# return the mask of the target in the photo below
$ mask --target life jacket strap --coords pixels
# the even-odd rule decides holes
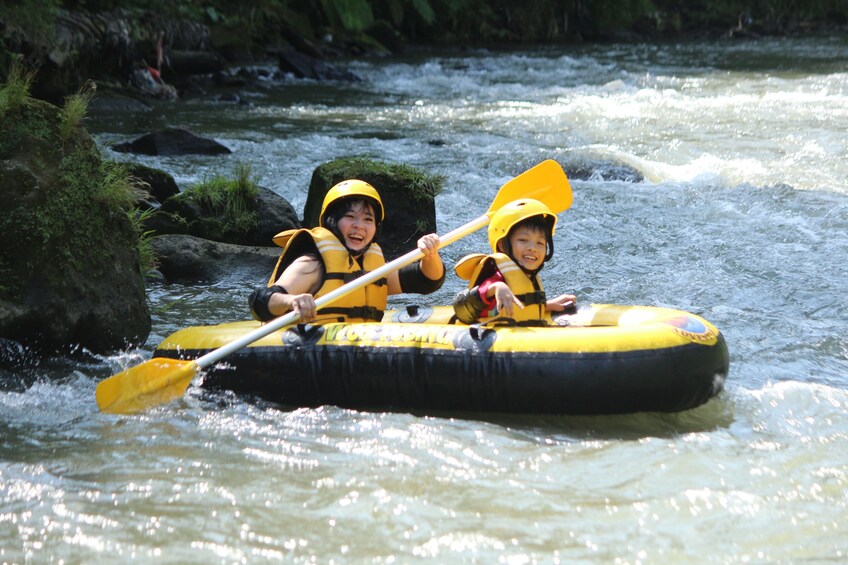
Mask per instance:
[[[546,295],[544,291],[533,291],[535,292],[524,293],[526,294],[517,295],[517,297],[520,301],[526,305],[545,305],[547,302]]]
[[[382,321],[384,311],[371,306],[358,306],[354,307],[330,307],[319,309],[316,315],[331,314],[341,314],[349,318],[358,318],[376,321]]]

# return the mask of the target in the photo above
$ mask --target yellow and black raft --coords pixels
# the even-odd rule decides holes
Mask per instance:
[[[571,315],[557,317],[555,326],[531,327],[490,324],[469,326],[449,324],[452,308],[409,307],[405,310],[387,312],[382,323],[331,323],[320,325],[296,325],[278,330],[229,355],[226,360],[205,370],[203,387],[246,393],[289,406],[308,407],[331,405],[355,409],[423,413],[619,414],[648,411],[675,412],[698,407],[721,391],[729,368],[728,348],[721,333],[703,318],[684,311],[646,306],[590,305]],[[259,327],[259,322],[247,321],[183,329],[164,339],[153,356],[192,360],[220,347]]]

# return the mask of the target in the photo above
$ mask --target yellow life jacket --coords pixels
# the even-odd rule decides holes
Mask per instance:
[[[275,243],[284,248],[267,286],[272,286],[286,268],[296,259],[305,253],[318,252],[324,267],[324,275],[322,285],[314,295],[316,299],[321,297],[366,273],[385,265],[385,259],[378,244],[372,243],[359,261],[353,258],[340,240],[330,231],[322,227],[316,227],[311,229],[289,230],[280,233],[273,238]],[[387,278],[382,278],[359,289],[353,291],[339,298],[329,305],[319,309],[314,323],[325,321],[344,321],[355,322],[380,321],[387,304],[388,289]]]
[[[513,319],[519,323],[532,323],[537,322],[550,323],[552,319],[546,308],[546,297],[537,275],[528,275],[507,255],[503,253],[494,253],[489,255],[479,254],[472,254],[462,258],[456,265],[455,270],[459,277],[470,282],[467,288],[473,288],[492,276],[499,270],[505,282],[516,297],[525,305],[523,309],[516,307],[513,312]],[[494,313],[494,309],[481,314],[487,318]],[[486,321],[482,316],[480,321]]]

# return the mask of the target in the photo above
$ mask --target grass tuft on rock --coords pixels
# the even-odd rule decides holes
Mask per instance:
[[[185,199],[193,199],[221,222],[223,231],[230,233],[246,233],[257,228],[259,219],[256,209],[256,205],[258,194],[258,182],[248,164],[240,163],[236,165],[233,177],[215,176],[205,180],[191,187],[177,197]]]
[[[16,58],[12,63],[7,78],[0,87],[0,117],[4,116],[21,108],[29,99],[30,89],[35,76],[35,72],[26,70],[20,60]]]
[[[88,106],[96,91],[96,87],[95,83],[91,81],[87,81],[80,88],[77,93],[67,97],[61,112],[59,125],[60,135],[63,143],[67,142],[84,120],[87,112]]]

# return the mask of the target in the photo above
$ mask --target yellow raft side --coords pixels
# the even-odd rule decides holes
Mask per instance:
[[[482,326],[476,331],[480,339],[486,339],[487,330],[496,329],[496,337],[486,349],[491,352],[603,353],[617,351],[655,350],[696,343],[708,346],[716,345],[720,333],[714,326],[699,316],[684,311],[657,307],[597,304],[582,308],[577,314],[559,318],[561,325],[545,327],[526,327]],[[414,322],[394,321],[404,319],[395,311],[387,312],[383,322],[350,324],[340,323],[325,324],[316,345],[398,348],[455,349],[460,335],[467,336],[470,326],[447,324],[453,312],[451,307],[435,307],[430,314]],[[171,335],[159,346],[159,350],[211,350],[222,346],[257,328],[260,322],[242,321],[216,325],[186,328]],[[278,347],[284,345],[284,335],[293,325],[271,334],[253,343],[248,347]]]

